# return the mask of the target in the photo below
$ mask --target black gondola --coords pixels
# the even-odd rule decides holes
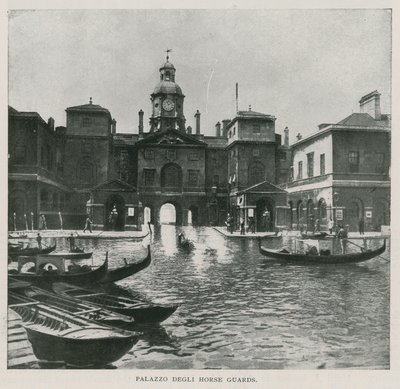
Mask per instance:
[[[151,252],[150,245],[148,245],[148,252],[146,257],[142,260],[138,262],[127,264],[125,266],[113,269],[109,269],[105,275],[100,281],[102,283],[106,283],[118,281],[128,277],[144,269],[150,265],[151,261]]]
[[[265,256],[287,262],[299,264],[342,264],[362,262],[373,258],[383,253],[386,249],[386,238],[382,246],[375,250],[367,250],[357,253],[340,254],[330,255],[331,254],[326,255],[320,254],[321,255],[309,254],[291,253],[286,250],[270,250],[261,246],[261,240],[259,240],[259,252]]]
[[[37,247],[28,248],[12,247],[9,246],[8,255],[13,258],[17,258],[19,256],[33,256],[43,254],[48,254],[52,252],[56,249],[56,244],[53,245],[48,247],[46,247],[41,249]]]

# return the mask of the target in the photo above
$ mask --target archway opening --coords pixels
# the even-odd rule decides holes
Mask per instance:
[[[256,202],[256,225],[257,231],[272,231],[274,226],[274,204],[272,200],[268,198],[262,198]]]
[[[105,216],[104,225],[106,230],[123,231],[125,224],[125,204],[124,200],[121,196],[117,195],[112,195],[108,197],[106,202],[105,213],[104,218]]]
[[[302,230],[304,227],[305,222],[304,217],[303,203],[300,199],[297,204],[297,208],[296,212],[297,216],[297,226],[298,230]]]
[[[188,211],[188,225],[197,225],[198,223],[198,207],[194,205],[191,205]]]
[[[315,226],[315,222],[314,205],[313,201],[310,198],[307,203],[306,215],[307,217],[307,231],[314,231]]]
[[[170,203],[165,203],[160,209],[160,224],[176,224],[177,219],[176,216],[176,209],[174,205]]]

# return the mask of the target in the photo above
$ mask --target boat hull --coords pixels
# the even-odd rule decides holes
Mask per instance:
[[[10,258],[15,259],[19,256],[34,256],[44,254],[48,254],[52,252],[56,249],[56,245],[54,245],[43,249],[36,248],[20,249],[13,250],[13,249],[9,250],[8,255]]]
[[[329,264],[338,264],[357,263],[365,261],[373,258],[378,256],[383,253],[386,249],[386,241],[385,239],[383,246],[375,250],[358,253],[343,254],[337,255],[310,255],[302,254],[284,253],[276,251],[269,250],[265,248],[260,245],[259,249],[260,253],[267,257],[280,260],[285,262],[299,264],[314,264],[318,265]]]
[[[168,318],[177,310],[178,306],[176,305],[169,306],[153,306],[137,308],[116,308],[111,306],[107,307],[110,311],[112,311],[132,317],[137,324],[141,324],[160,323]]]
[[[138,340],[138,336],[134,335],[127,337],[113,337],[98,339],[76,339],[66,338],[41,332],[26,326],[25,328],[34,353],[37,358],[41,360],[54,362],[61,361],[74,366],[103,366],[116,361],[128,352]]]

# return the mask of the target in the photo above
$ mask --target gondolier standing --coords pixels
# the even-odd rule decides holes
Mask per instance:
[[[342,226],[340,226],[340,228],[338,232],[337,237],[339,240],[341,246],[342,252],[342,254],[346,254],[347,242],[348,233],[347,233],[346,229]]]
[[[38,247],[41,251],[42,247],[42,245],[41,241],[42,243],[42,238],[40,234],[41,233],[38,233],[36,238],[38,246]]]
[[[75,239],[73,235],[73,233],[71,233],[69,237],[66,239],[69,241],[70,247],[70,251],[71,253],[75,251]]]

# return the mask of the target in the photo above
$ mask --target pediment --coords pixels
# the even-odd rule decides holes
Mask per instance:
[[[117,179],[113,179],[115,180],[111,180],[101,183],[91,189],[94,191],[135,191],[136,193],[136,188],[132,186],[127,183]]]
[[[271,183],[267,181],[265,181],[254,185],[239,192],[240,193],[286,193],[286,191]]]
[[[156,132],[139,141],[137,145],[145,145],[149,144],[156,145],[205,145],[205,143],[197,139],[193,136],[185,133],[181,131],[171,129],[166,131]]]

